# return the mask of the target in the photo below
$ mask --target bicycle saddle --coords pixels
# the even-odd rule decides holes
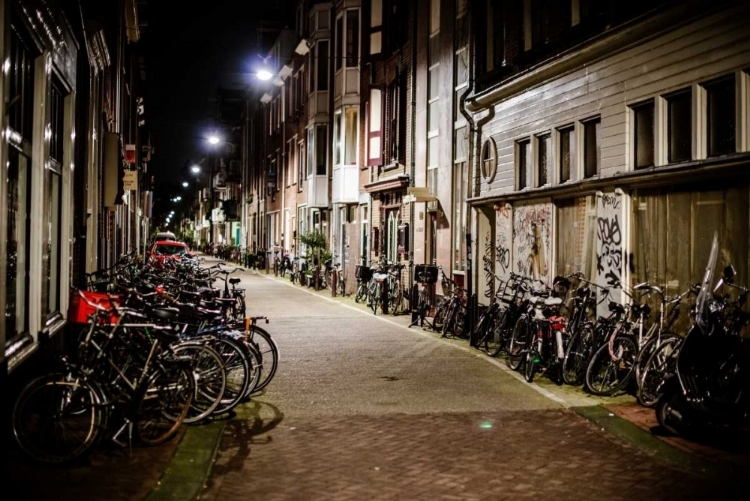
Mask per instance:
[[[373,274],[373,279],[376,281],[381,282],[387,278],[388,274],[386,273],[381,273],[377,272]]]
[[[241,282],[241,279],[239,278],[231,278],[230,280],[229,278],[229,283],[233,285],[237,284]]]
[[[174,320],[178,318],[180,311],[178,308],[168,307],[155,307],[150,310],[149,314],[152,318],[156,318],[162,320]]]

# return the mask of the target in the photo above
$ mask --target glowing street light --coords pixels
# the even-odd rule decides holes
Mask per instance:
[[[208,138],[208,142],[213,145],[215,145],[219,143],[220,142],[220,138],[218,136],[214,135],[213,135]]]
[[[199,173],[201,170],[199,166],[198,165],[194,165],[191,167],[191,171],[195,174]]]
[[[183,181],[182,184],[183,187],[187,188],[189,185],[189,183],[187,181]]]
[[[256,74],[257,78],[262,81],[266,81],[270,80],[273,76],[271,72],[266,69],[260,69]]]

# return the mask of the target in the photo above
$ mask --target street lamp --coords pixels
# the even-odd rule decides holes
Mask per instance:
[[[186,188],[190,185],[189,184],[187,181],[183,181],[182,184],[183,187]]]
[[[199,166],[198,165],[194,165],[191,167],[191,171],[195,174],[201,173],[200,172],[201,170]]]
[[[266,69],[260,69],[256,74],[256,75],[259,80],[266,81],[270,80],[273,76],[271,72]]]

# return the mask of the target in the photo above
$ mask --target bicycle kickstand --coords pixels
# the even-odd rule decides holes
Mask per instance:
[[[132,446],[133,426],[133,422],[126,418],[124,423],[118,430],[111,439],[113,443],[117,444],[119,446],[124,448],[127,444],[122,443],[118,438],[123,432],[127,427],[128,433],[128,445],[127,443],[128,451],[128,457],[131,458],[132,456]]]

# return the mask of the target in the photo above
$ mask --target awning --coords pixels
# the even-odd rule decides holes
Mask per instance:
[[[408,187],[406,197],[402,198],[404,203],[424,202],[429,202],[436,201],[437,199],[436,195],[431,192],[428,188],[424,187]]]

